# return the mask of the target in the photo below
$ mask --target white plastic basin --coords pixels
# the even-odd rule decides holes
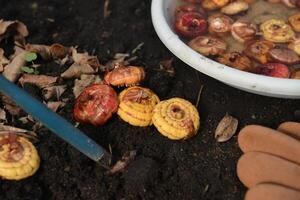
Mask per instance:
[[[152,0],[152,6],[151,10],[153,25],[160,39],[171,52],[184,62],[195,69],[226,84],[245,91],[262,95],[276,97],[300,99],[300,80],[276,78],[259,75],[241,71],[216,62],[201,55],[187,46],[173,30],[172,18],[174,13],[175,7],[179,4],[180,0]]]

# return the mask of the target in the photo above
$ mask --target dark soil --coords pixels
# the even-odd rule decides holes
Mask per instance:
[[[0,181],[0,199],[11,200],[22,200],[51,199],[55,200],[146,199],[180,200],[185,199],[228,199],[233,200],[242,199],[246,189],[239,181],[236,175],[236,162],[241,154],[237,144],[236,135],[228,142],[220,144],[214,140],[214,131],[220,119],[228,112],[239,119],[239,129],[248,124],[260,124],[275,128],[279,123],[289,120],[299,120],[294,112],[300,108],[300,101],[270,98],[247,93],[225,85],[192,69],[172,55],[163,45],[158,38],[152,26],[150,14],[150,0],[112,0],[110,5],[111,15],[107,18],[103,19],[103,0],[71,0],[67,1],[55,0],[32,1],[28,0],[0,0],[0,18],[23,21],[30,31],[30,36],[26,39],[31,43],[50,44],[57,42],[67,46],[73,46],[78,45],[80,50],[85,50],[98,56],[102,63],[106,63],[117,53],[130,53],[140,42],[145,44],[134,55],[139,57],[133,64],[144,66],[147,72],[147,79],[143,85],[152,89],[163,99],[175,96],[183,97],[196,104],[197,95],[202,84],[204,88],[198,109],[201,115],[201,127],[198,135],[188,140],[175,142],[161,136],[154,127],[140,128],[131,126],[114,116],[106,125],[96,128],[89,125],[80,125],[80,129],[106,148],[112,147],[112,153],[119,158],[128,150],[137,150],[137,158],[127,169],[124,173],[114,176],[105,176],[105,170],[43,127],[38,134],[40,142],[36,144],[42,160],[40,168],[34,176],[21,181]],[[159,69],[158,62],[174,57],[175,78]],[[71,115],[74,98],[70,90],[64,95],[71,98],[71,102],[59,113],[71,122],[75,123]],[[50,74],[59,73],[62,69],[48,70]],[[17,121],[15,125],[23,125]],[[35,89],[28,87],[30,91]]]

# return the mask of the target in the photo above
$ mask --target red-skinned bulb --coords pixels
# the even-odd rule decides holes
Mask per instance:
[[[282,78],[289,78],[290,76],[290,72],[289,68],[285,65],[280,63],[268,63],[266,64],[260,68],[259,74],[260,74],[273,77]]]
[[[117,94],[112,87],[102,84],[94,84],[84,89],[84,91],[77,97],[73,111],[74,117],[77,121],[92,124],[96,126],[104,124],[107,121],[112,117],[112,114],[116,112],[118,108],[118,99]]]
[[[179,13],[176,18],[175,27],[176,31],[181,35],[188,38],[194,38],[200,35],[203,35],[207,30],[207,22],[201,14],[197,12],[182,12],[184,13]]]

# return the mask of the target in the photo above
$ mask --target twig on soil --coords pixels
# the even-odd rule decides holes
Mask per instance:
[[[196,104],[197,109],[201,98],[202,91],[204,87],[205,86],[201,85],[199,90],[198,93]]]
[[[199,89],[196,103],[196,104],[197,109],[201,98],[202,91],[204,86],[202,84]],[[200,84],[199,72],[195,70],[195,71],[197,78],[198,83]]]
[[[110,0],[105,0],[104,4],[103,13],[103,17],[106,18],[110,15],[111,11],[109,9]]]
[[[142,48],[144,44],[144,42],[142,42],[138,44],[131,52],[131,54],[134,54]]]
[[[76,122],[74,126],[76,128],[78,128],[80,124],[79,122]]]
[[[207,191],[209,190],[210,185],[208,184],[207,184],[204,189],[204,194],[208,192]]]
[[[112,149],[111,144],[109,144],[109,145],[109,151],[112,156]],[[109,161],[109,167],[111,165],[112,161],[112,157],[111,157]]]

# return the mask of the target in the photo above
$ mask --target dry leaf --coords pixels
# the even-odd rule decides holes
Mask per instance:
[[[4,55],[4,51],[1,47],[0,50],[0,72],[3,72],[4,68],[9,62],[9,61]]]
[[[0,108],[0,120],[1,122],[5,121],[6,122],[7,121],[6,117],[6,113],[4,109]]]
[[[75,62],[79,62],[77,63],[82,62],[86,62],[88,56],[89,56],[87,52],[82,53],[78,53],[76,47],[72,47],[70,48],[71,50],[71,54],[74,61]]]
[[[47,104],[46,104],[48,108],[52,110],[53,112],[57,112],[58,110],[59,109],[65,106],[66,104],[65,102],[59,101],[49,101],[51,102],[47,102]]]
[[[15,116],[19,116],[17,115],[21,114],[22,109],[14,102],[8,97],[4,95],[1,95],[1,99],[2,103],[3,104],[5,109],[12,115]]]
[[[51,86],[43,88],[42,93],[44,100],[48,100],[54,96],[56,96],[56,99],[59,100],[61,95],[65,92],[66,88],[67,88],[66,85],[59,85],[57,86]]]
[[[73,89],[73,93],[75,97],[76,99],[86,87],[92,84],[98,83],[102,83],[102,81],[99,76],[95,75],[88,75],[85,74],[81,75],[80,79],[76,79],[75,82]]]
[[[14,54],[10,55],[9,58],[10,62],[12,60],[14,60],[12,59],[21,53],[25,52],[24,51],[27,53],[29,53],[24,50],[24,48],[23,47],[15,45],[14,48]]]
[[[74,78],[78,78],[83,74],[93,74],[97,72],[97,69],[95,69],[88,64],[85,64],[73,63],[66,71],[61,74],[61,77],[67,79]]]
[[[17,48],[13,57],[10,63],[6,65],[3,72],[3,76],[6,77],[9,81],[13,82],[17,81],[17,80],[22,73],[21,68],[22,67],[26,65],[25,54],[26,56],[27,51],[22,50],[19,48]]]
[[[36,120],[34,125],[33,125],[32,129],[34,132],[38,131],[42,126],[43,128],[43,124],[41,122],[37,121]]]
[[[95,68],[99,67],[99,61],[97,57],[96,56],[92,56],[87,53],[88,52],[82,53],[78,53],[76,48],[72,47],[71,46],[70,50],[72,53],[72,57],[75,63],[86,64],[86,63],[91,65],[94,69]]]
[[[67,55],[67,56],[61,59],[56,60],[55,62],[61,66],[63,66],[68,63],[72,63],[73,61],[73,60],[70,55]]]
[[[121,160],[117,161],[117,163],[109,170],[107,172],[108,175],[113,175],[124,171],[125,168],[135,159],[136,155],[136,151],[134,150],[135,151],[130,151],[125,153],[122,157]]]
[[[14,21],[4,21],[2,18],[0,21],[0,34],[1,36],[4,35],[9,28],[15,29],[17,32],[25,37],[29,35],[27,28],[24,23],[21,22],[16,20]]]
[[[238,124],[238,120],[235,118],[227,114],[223,117],[223,118],[219,123],[216,129],[215,133],[215,137],[218,142],[225,142],[229,140],[235,133],[237,129]]]
[[[78,78],[83,74],[93,74],[97,73],[101,65],[97,57],[95,56],[89,56],[87,52],[83,53],[78,53],[76,49],[77,48],[71,47],[72,54],[72,58],[74,61],[74,62],[66,71],[61,74],[61,77],[64,78],[68,79],[69,78]]]
[[[27,115],[27,116],[20,117],[18,120],[22,122],[24,124],[26,124],[30,122],[34,122],[35,121],[31,118],[33,117],[28,117],[31,115]]]
[[[22,122],[24,124],[30,123],[34,123],[34,125],[32,127],[33,132],[36,132],[43,126],[42,123],[34,119],[31,115],[27,115],[27,116],[19,118],[18,120]]]
[[[136,52],[141,50],[144,45],[144,42],[142,42],[138,44],[131,52],[131,54],[135,54]]]
[[[23,74],[23,75],[19,80],[20,83],[23,87],[25,83],[29,83],[37,86],[42,89],[43,88],[51,86],[58,81],[58,77],[49,76],[45,75],[39,75],[27,74]]]
[[[21,22],[16,20],[14,21],[4,21],[2,18],[0,21],[0,41],[13,35],[11,34],[14,34],[14,39],[17,43],[21,45],[25,43],[25,39],[24,38],[28,36],[29,33],[25,24]]]

